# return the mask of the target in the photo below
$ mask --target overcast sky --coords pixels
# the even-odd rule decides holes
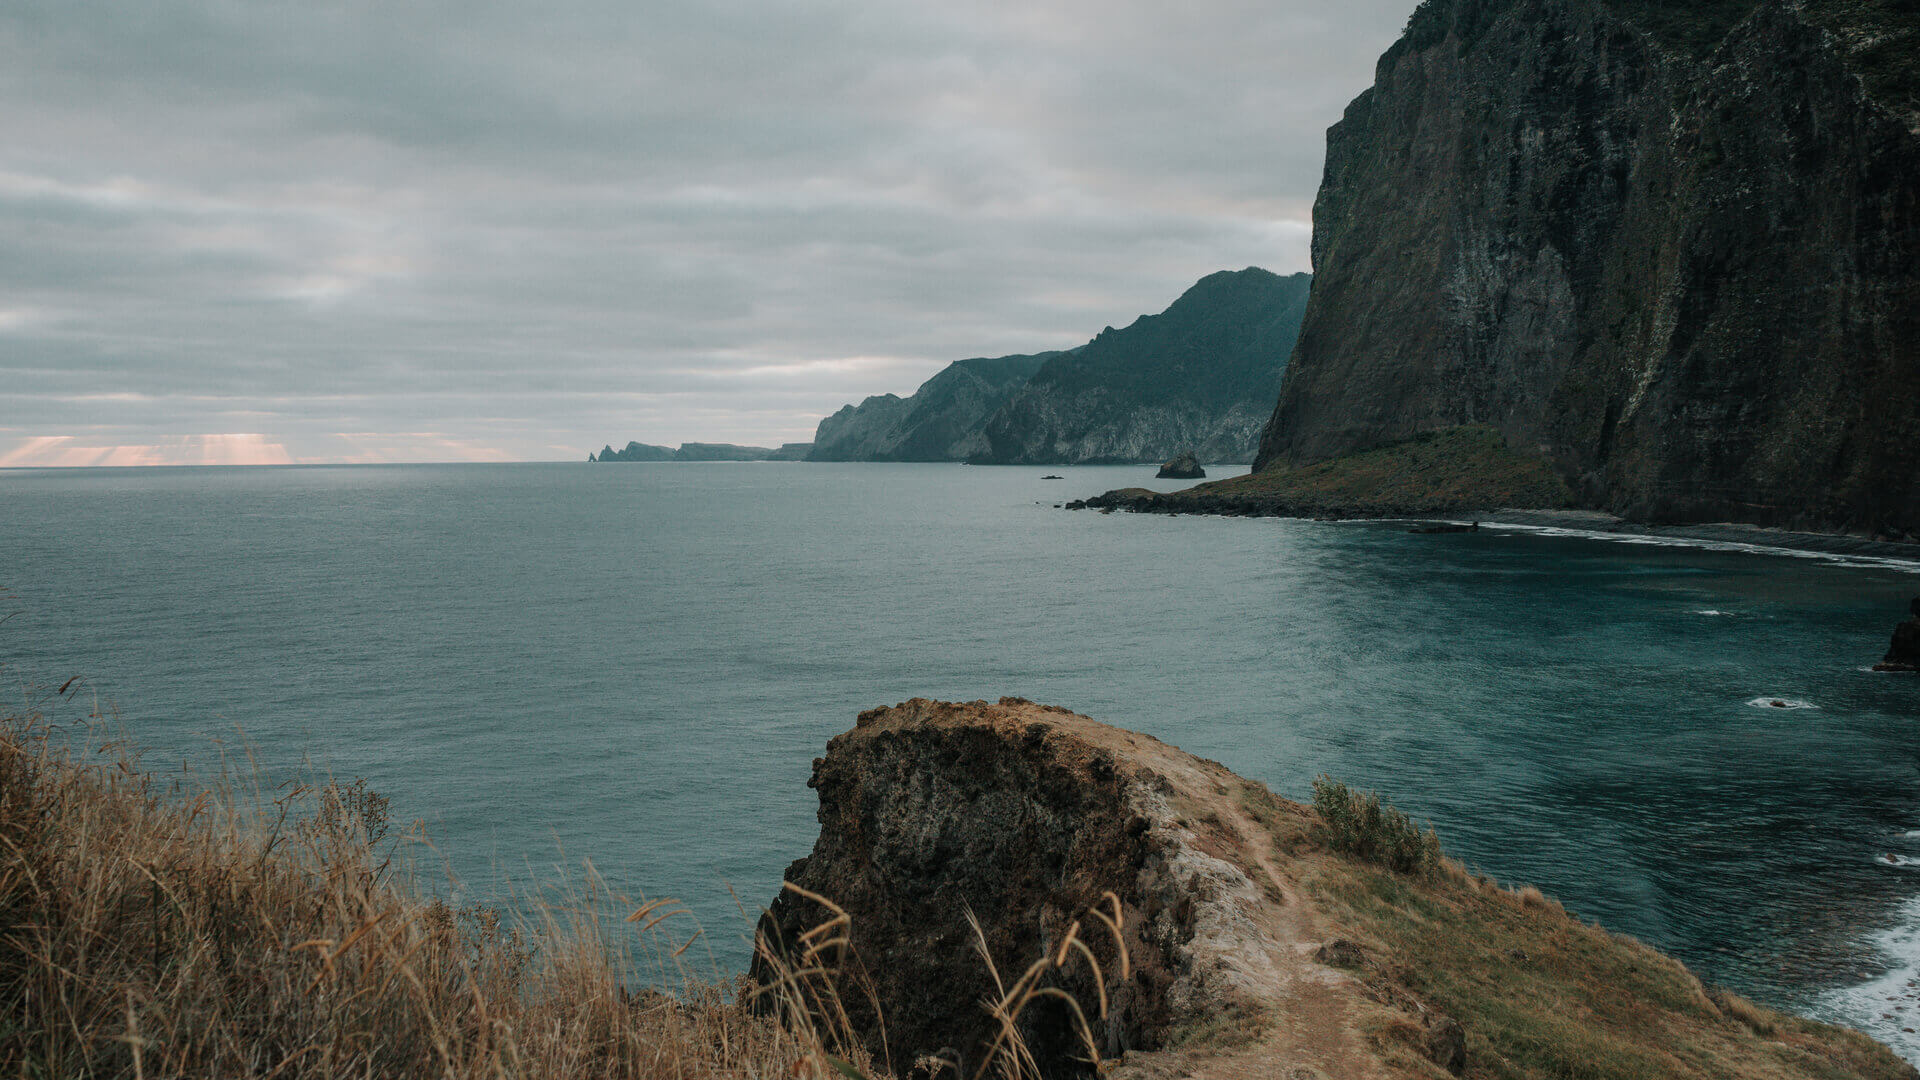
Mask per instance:
[[[1325,134],[1403,24],[1414,0],[1089,0],[1016,2],[844,0],[447,0],[103,0],[6,0],[0,25],[0,465],[189,462],[573,459],[606,442],[805,442],[820,416],[871,393],[906,393],[952,359],[1070,346],[1166,304],[1204,273],[1253,265],[1303,271]]]

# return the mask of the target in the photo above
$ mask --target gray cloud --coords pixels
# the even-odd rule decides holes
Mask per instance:
[[[0,463],[85,458],[73,448],[149,447],[178,457],[212,433],[259,436],[203,445],[284,447],[291,458],[569,456],[605,441],[800,441],[821,415],[870,393],[907,391],[950,359],[1063,346],[1162,306],[1201,274],[1246,265],[1302,270],[1325,133],[1403,22],[1411,0],[1365,0],[1342,7],[1235,0],[911,4],[848,0],[532,4],[489,0],[376,3],[371,0],[13,0],[0,22]]]

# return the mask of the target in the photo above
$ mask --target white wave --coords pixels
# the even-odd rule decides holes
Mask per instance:
[[[1762,696],[1749,700],[1746,704],[1756,707],[1790,710],[1801,709],[1815,709],[1819,707],[1812,702],[1800,699],[1772,696]]]
[[[1482,531],[1503,529],[1527,531],[1546,536],[1594,539],[1647,546],[1685,548],[1805,558],[1856,568],[1883,568],[1920,574],[1920,559],[1814,551],[1755,543],[1672,536],[1656,536],[1560,526],[1481,521]]]
[[[1714,609],[1697,609],[1692,612],[1693,614],[1712,617],[1715,616],[1729,616],[1733,614],[1732,612]]]
[[[1881,1041],[1909,1063],[1920,1064],[1920,996],[1920,897],[1904,903],[1897,926],[1870,939],[1890,968],[1885,974],[1857,985],[1830,990],[1816,999],[1814,1011],[1817,1018],[1833,1020],[1852,1026]]]

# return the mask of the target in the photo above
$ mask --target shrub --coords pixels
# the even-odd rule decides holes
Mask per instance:
[[[1405,813],[1382,801],[1376,793],[1355,791],[1323,774],[1313,780],[1313,805],[1326,826],[1326,841],[1334,850],[1344,852],[1402,873],[1427,874],[1441,865],[1440,842],[1431,827],[1424,830]]]

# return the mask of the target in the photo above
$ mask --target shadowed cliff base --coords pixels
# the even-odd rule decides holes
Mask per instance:
[[[1434,834],[1374,797],[1322,778],[1308,807],[1162,742],[1053,707],[1005,698],[959,704],[918,699],[865,713],[813,765],[822,833],[762,922],[756,978],[773,985],[798,967],[814,971],[834,1004],[877,1059],[972,1079],[1009,1036],[1020,1039],[1038,1075],[1134,1078],[1639,1077],[1920,1077],[1861,1033],[1783,1015],[1704,985],[1681,964],[1634,940],[1581,921],[1532,887],[1512,891],[1443,857]]]
[[[1424,433],[1386,446],[1297,468],[1279,466],[1170,493],[1156,493],[1140,488],[1120,489],[1068,506],[1072,508],[1119,509],[1160,513],[1199,513],[1241,516],[1336,517],[1408,517],[1507,508],[1558,510],[1574,506],[1573,494],[1544,458],[1513,450],[1499,432],[1486,425],[1465,425]]]

